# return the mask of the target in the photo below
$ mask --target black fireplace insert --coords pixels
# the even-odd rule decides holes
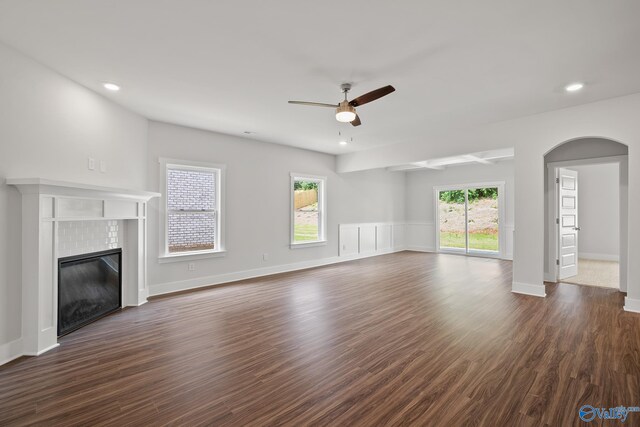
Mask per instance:
[[[65,335],[113,312],[121,309],[122,253],[121,249],[110,250],[61,258],[58,261],[58,336]]]

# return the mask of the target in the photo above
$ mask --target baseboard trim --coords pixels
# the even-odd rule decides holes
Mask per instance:
[[[580,252],[578,255],[579,260],[580,259],[596,260],[607,261],[612,261],[619,262],[619,256],[614,254],[589,253],[584,253]]]
[[[163,283],[149,286],[149,297],[162,295],[200,288],[226,284],[237,281],[256,278],[295,271],[302,270],[361,259],[398,252],[406,250],[404,247],[399,247],[391,249],[352,255],[331,257],[318,260],[313,260],[281,265],[242,271],[202,277],[188,280]]]
[[[146,298],[145,299],[141,301],[136,303],[137,302],[131,303],[133,304],[128,304],[122,307],[136,307],[141,306],[147,303],[148,301]]]
[[[138,299],[131,304],[128,304],[128,306],[140,306],[146,303],[149,295],[149,291],[148,289],[144,289],[142,290],[138,290],[137,298]]]
[[[628,312],[639,313],[640,313],[640,299],[634,299],[627,297],[625,297],[625,301],[624,310]]]
[[[3,365],[13,360],[23,356],[23,342],[21,338],[1,345],[0,346],[0,365]]]
[[[55,348],[61,345],[59,343],[55,343],[55,344],[43,349],[36,352],[24,352],[23,355],[28,356],[38,356]]]
[[[409,245],[411,246],[406,246],[406,250],[411,251],[422,252],[435,253],[436,249],[432,247],[423,246]]]
[[[528,284],[514,281],[512,284],[512,292],[515,293],[533,296],[540,297],[546,297],[545,285]]]
[[[28,352],[24,351],[24,347],[22,338],[21,338],[5,344],[0,345],[0,366],[5,364],[9,362],[22,356],[38,356],[59,346],[60,344],[58,343],[37,352]]]

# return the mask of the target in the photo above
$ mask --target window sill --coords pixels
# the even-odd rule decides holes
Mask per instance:
[[[291,243],[290,245],[290,249],[299,249],[312,247],[323,246],[327,245],[327,241],[325,240],[321,240],[323,241],[317,241],[301,243]]]
[[[166,263],[195,260],[202,259],[223,257],[226,256],[226,251],[223,250],[219,251],[209,251],[193,252],[177,254],[170,254],[160,255],[158,258],[158,263]]]

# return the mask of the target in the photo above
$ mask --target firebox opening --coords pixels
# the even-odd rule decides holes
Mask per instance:
[[[122,249],[111,250],[60,258],[58,262],[58,336],[63,336],[113,312],[121,309],[121,290],[122,276],[121,269]]]

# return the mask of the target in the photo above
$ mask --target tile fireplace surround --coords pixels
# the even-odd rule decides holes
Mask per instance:
[[[57,346],[57,270],[58,258],[73,253],[90,252],[100,245],[121,247],[123,252],[122,306],[136,306],[147,302],[148,288],[146,280],[146,244],[147,236],[146,225],[147,203],[152,197],[159,197],[160,193],[103,187],[35,178],[21,179],[6,179],[7,184],[17,187],[22,197],[22,355],[39,355]]]

